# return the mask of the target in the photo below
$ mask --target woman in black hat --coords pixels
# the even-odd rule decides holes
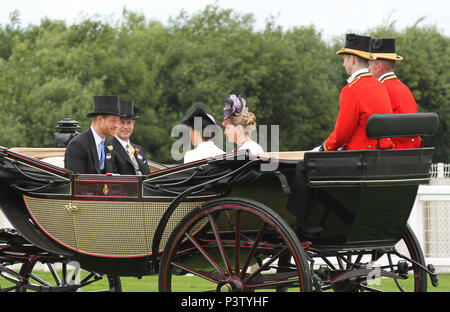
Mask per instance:
[[[77,174],[89,174],[116,173],[114,166],[112,149],[113,151],[112,143],[105,137],[114,135],[120,120],[119,100],[119,96],[94,96],[93,107],[93,111],[86,116],[92,119],[91,127],[80,134],[70,141],[66,149],[64,162],[66,168]]]
[[[184,156],[184,163],[187,163],[220,155],[224,154],[225,152],[214,144],[213,140],[217,126],[214,118],[211,114],[205,104],[198,102],[191,107],[181,122],[183,124],[188,126],[190,131],[190,139],[195,148],[186,152]]]

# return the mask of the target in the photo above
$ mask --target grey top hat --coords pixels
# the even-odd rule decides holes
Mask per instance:
[[[119,103],[119,96],[94,96],[93,101],[93,112],[87,114],[87,117],[93,117],[99,115],[113,115],[120,116]]]
[[[139,117],[135,115],[134,114],[134,103],[133,101],[125,100],[120,100],[119,103],[119,107],[121,115],[120,117],[123,119],[136,119]]]

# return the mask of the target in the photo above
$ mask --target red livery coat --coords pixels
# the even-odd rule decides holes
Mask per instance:
[[[368,138],[365,131],[367,120],[372,114],[383,114],[392,113],[390,99],[385,87],[370,73],[363,73],[358,76],[350,83],[341,89],[339,107],[339,112],[334,129],[330,136],[324,141],[324,150],[329,151],[336,150],[342,147],[350,150],[377,149],[377,140]],[[393,145],[389,139],[381,139],[379,148],[382,149],[392,148]]]
[[[415,100],[411,92],[407,86],[397,79],[397,76],[393,74],[386,77],[381,80],[387,91],[389,95],[393,112],[394,113],[417,113],[417,105]],[[397,137],[395,138],[391,138],[395,149],[417,148],[421,148],[421,141],[420,137]]]

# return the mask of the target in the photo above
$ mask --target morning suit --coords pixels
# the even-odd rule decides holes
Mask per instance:
[[[93,133],[92,127],[83,132],[70,141],[66,149],[64,162],[65,168],[71,170],[76,174],[93,174],[112,173],[116,173],[116,170],[114,166],[114,155],[112,152],[112,144],[108,138],[105,139],[105,145],[104,149],[105,153],[104,168],[100,170],[99,156]]]
[[[133,146],[135,163],[134,164],[132,160],[122,144],[116,137],[111,139],[113,145],[114,153],[114,166],[119,174],[126,175],[135,175],[140,174],[136,171],[140,171],[141,175],[149,175],[150,171],[147,160],[145,156],[145,152],[141,146],[134,144],[130,144]]]

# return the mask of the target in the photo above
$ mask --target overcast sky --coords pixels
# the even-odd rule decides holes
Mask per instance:
[[[9,13],[18,9],[23,27],[32,24],[39,25],[42,18],[65,20],[69,25],[80,21],[85,17],[92,17],[97,16],[116,20],[120,18],[124,7],[129,10],[143,13],[149,19],[156,19],[165,24],[169,17],[175,17],[183,9],[189,13],[195,13],[203,9],[209,4],[216,4],[222,8],[232,8],[239,13],[251,13],[256,17],[256,27],[263,27],[267,17],[272,15],[276,17],[276,23],[286,28],[294,26],[308,25],[312,24],[323,33],[325,38],[342,35],[348,32],[363,32],[389,21],[396,21],[396,26],[399,30],[412,25],[421,17],[425,17],[423,24],[437,26],[445,35],[450,36],[450,0],[374,0],[370,1],[352,0],[307,0],[160,0],[12,0],[0,0],[0,25],[9,24]]]

